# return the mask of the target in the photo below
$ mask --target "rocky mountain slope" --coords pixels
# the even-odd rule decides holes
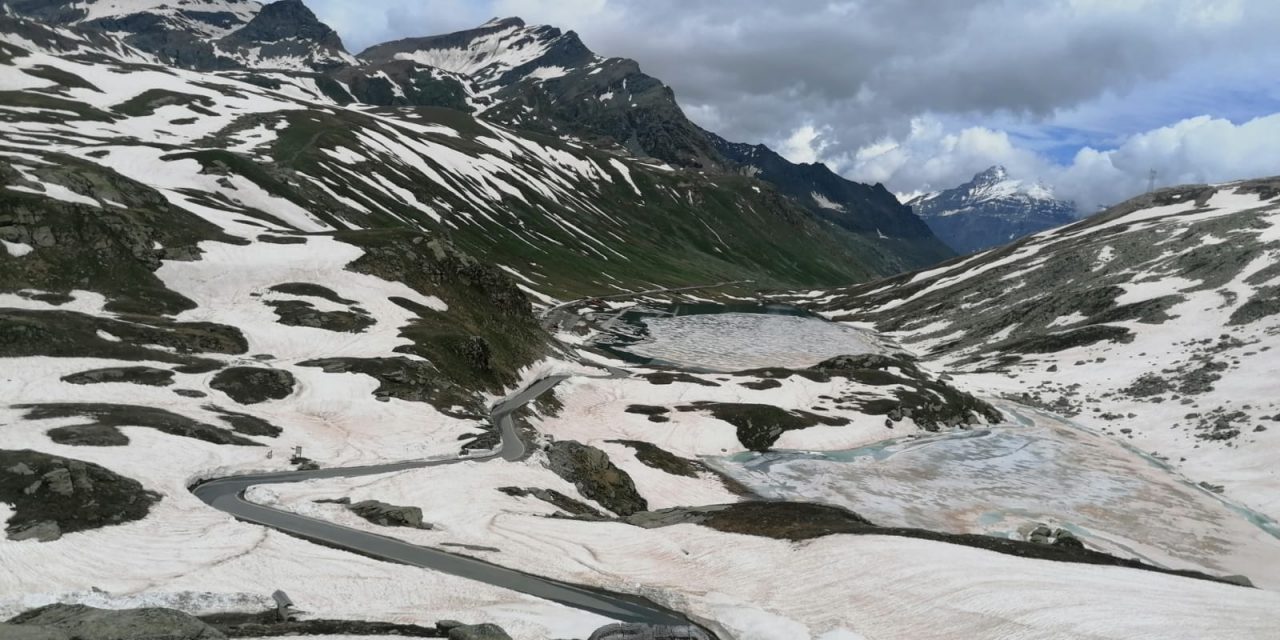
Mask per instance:
[[[1078,219],[1074,203],[1056,199],[1046,187],[1009,178],[1004,167],[996,166],[976,175],[971,181],[952,189],[920,196],[907,203],[940,239],[958,252],[966,254],[995,247],[1044,230],[1068,224]]]
[[[1125,441],[1194,479],[1265,515],[1273,532],[1280,514],[1280,480],[1273,463],[1278,439],[1280,360],[1275,355],[1280,346],[1280,183],[1272,179],[1210,186],[1198,185],[1163,190],[1123,203],[1093,218],[928,270],[846,290],[816,294],[812,304],[833,319],[873,323],[925,356],[934,368],[955,375],[964,388],[981,389],[1058,412]]]

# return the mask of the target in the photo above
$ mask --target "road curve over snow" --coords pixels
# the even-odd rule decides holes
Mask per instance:
[[[553,376],[539,380],[491,408],[490,421],[501,434],[501,449],[486,455],[451,459],[409,461],[369,466],[258,474],[219,478],[197,484],[190,489],[203,502],[240,520],[268,527],[309,540],[382,560],[415,566],[475,580],[621,621],[659,625],[690,625],[695,624],[680,613],[642,598],[535,576],[480,560],[427,547],[248,502],[244,497],[246,490],[253,486],[302,482],[314,479],[359,477],[480,460],[518,460],[526,456],[526,446],[518,435],[512,414],[569,377]]]

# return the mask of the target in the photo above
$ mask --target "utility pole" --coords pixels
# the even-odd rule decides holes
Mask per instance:
[[[1149,175],[1149,180],[1148,189],[1147,193],[1151,193],[1155,190],[1155,185],[1158,174],[1157,170],[1151,168]]]

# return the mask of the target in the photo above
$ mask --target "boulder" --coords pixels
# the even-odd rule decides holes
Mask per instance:
[[[368,521],[383,526],[404,527],[422,529],[433,529],[432,525],[423,523],[423,514],[421,509],[417,507],[411,507],[397,506],[377,501],[368,500],[349,505],[348,509]]]

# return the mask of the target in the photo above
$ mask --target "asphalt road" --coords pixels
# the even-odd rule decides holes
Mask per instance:
[[[453,459],[410,461],[370,466],[273,473],[219,478],[196,485],[191,491],[203,502],[240,520],[272,528],[316,542],[378,559],[410,565],[471,579],[604,616],[618,621],[662,625],[689,625],[694,624],[682,614],[641,598],[539,577],[469,557],[421,546],[248,502],[244,497],[245,491],[252,486],[301,482],[314,479],[358,477],[391,473],[405,470],[447,465],[469,460],[519,460],[526,455],[526,447],[518,435],[512,414],[564,380],[568,376],[556,376],[540,380],[492,408],[490,419],[501,434],[501,449],[485,455]]]

